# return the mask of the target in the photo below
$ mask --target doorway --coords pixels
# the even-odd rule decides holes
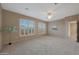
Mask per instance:
[[[77,21],[72,21],[68,23],[68,36],[72,41],[76,41],[77,39]]]

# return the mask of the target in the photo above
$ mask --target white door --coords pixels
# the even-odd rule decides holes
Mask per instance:
[[[74,41],[78,40],[77,39],[77,23],[75,22],[70,22],[69,26],[70,28],[69,33],[70,31],[70,39]]]

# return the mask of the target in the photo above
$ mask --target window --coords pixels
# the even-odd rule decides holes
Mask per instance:
[[[44,34],[46,33],[46,24],[42,22],[39,22],[38,25],[38,33],[41,34],[41,33]]]
[[[23,36],[31,35],[35,34],[35,23],[33,21],[24,19],[21,19],[20,22],[20,35]]]

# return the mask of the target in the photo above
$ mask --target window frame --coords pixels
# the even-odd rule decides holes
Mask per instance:
[[[27,19],[19,19],[19,34],[21,37],[28,36],[36,35],[35,34],[35,27],[36,29],[35,25],[36,25],[35,21],[34,21]],[[31,32],[30,34],[28,29],[27,31],[27,35],[25,33],[26,28],[25,30],[24,28],[24,35],[21,34],[21,28],[22,30],[21,23],[20,24],[21,20],[26,20],[33,23],[31,25],[33,24],[34,26],[34,31],[33,33],[31,28]],[[27,26],[29,27],[28,24]],[[30,24],[30,23],[29,22],[29,24]]]

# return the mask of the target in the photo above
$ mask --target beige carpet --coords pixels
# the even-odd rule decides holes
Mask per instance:
[[[0,51],[0,54],[20,54],[23,55],[21,54],[25,55],[23,54],[28,55],[68,55],[75,54],[79,54],[79,43],[72,41],[68,39],[60,38],[58,37],[45,36],[38,38],[29,40],[27,41],[28,40],[23,41],[13,44],[10,46],[6,46],[2,51],[1,53]]]

